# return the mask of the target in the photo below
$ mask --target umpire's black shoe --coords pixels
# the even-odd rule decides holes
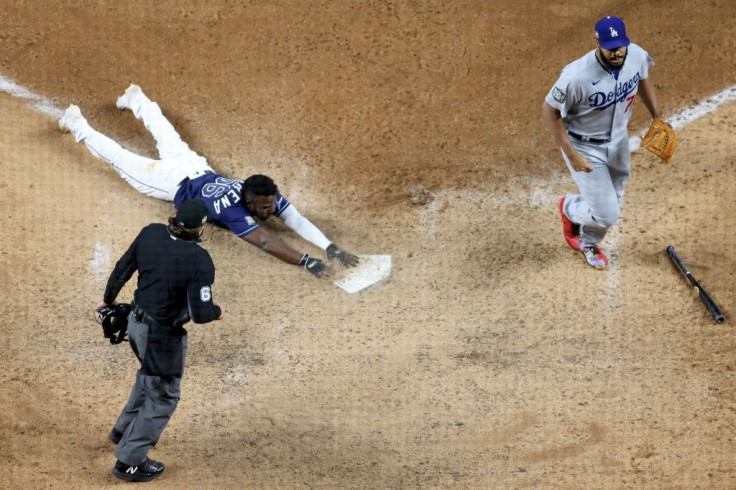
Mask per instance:
[[[107,437],[109,441],[116,445],[121,441],[123,435],[124,434],[115,428],[113,428]]]
[[[165,468],[165,464],[149,459],[147,459],[138,465],[133,466],[124,464],[118,460],[112,470],[112,474],[118,478],[126,481],[137,482],[148,482],[160,476],[164,473]]]

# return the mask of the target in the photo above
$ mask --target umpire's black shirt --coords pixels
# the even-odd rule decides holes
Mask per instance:
[[[211,286],[214,281],[215,269],[209,253],[194,241],[185,240],[172,236],[165,224],[151,224],[144,227],[125,253],[117,263],[108,281],[103,300],[107,304],[112,303],[134,272],[138,269],[138,282],[134,297],[136,306],[160,323],[167,325],[180,325],[191,319],[197,323],[206,323],[214,320],[221,315],[221,309],[212,302]]]

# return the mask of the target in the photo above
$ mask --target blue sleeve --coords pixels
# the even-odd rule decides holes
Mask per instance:
[[[278,217],[283,213],[285,209],[289,207],[290,203],[284,196],[279,193],[277,193],[275,206],[275,210],[274,215]]]
[[[219,216],[217,220],[220,224],[226,227],[237,236],[241,237],[246,235],[259,227],[258,223],[256,221],[250,214],[247,209],[240,205],[231,207],[223,211]]]

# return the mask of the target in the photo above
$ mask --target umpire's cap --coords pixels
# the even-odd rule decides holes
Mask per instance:
[[[196,229],[204,225],[210,217],[210,214],[204,202],[198,199],[184,201],[179,207],[175,219],[177,225],[186,229]]]

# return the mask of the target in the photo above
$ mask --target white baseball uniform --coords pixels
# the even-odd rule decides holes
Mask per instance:
[[[563,210],[570,220],[580,225],[583,240],[586,245],[598,244],[604,237],[608,228],[618,220],[620,213],[620,204],[630,173],[630,154],[627,129],[640,80],[648,78],[648,69],[655,64],[649,54],[638,45],[630,43],[624,64],[617,70],[609,71],[596,59],[596,50],[591,51],[579,59],[567,65],[545,99],[546,103],[559,110],[573,147],[592,165],[593,171],[589,173],[575,171],[563,151],[563,157],[581,194],[568,194],[563,205]]]
[[[183,142],[173,126],[163,115],[159,106],[140,91],[128,92],[118,102],[124,101],[124,108],[129,108],[151,133],[155,140],[160,159],[156,160],[138,155],[123,148],[116,141],[93,129],[82,116],[74,120],[68,128],[78,142],[82,141],[93,155],[109,163],[119,175],[138,191],[149,196],[169,201],[173,201],[179,185],[185,178],[193,179],[208,172],[214,172],[207,162],[205,158],[192,151],[187,144]]]
[[[213,222],[228,228],[241,238],[259,227],[243,204],[241,193],[242,181],[221,176],[210,167],[206,159],[190,149],[164,115],[158,104],[150,100],[137,85],[131,85],[117,101],[117,108],[130,109],[151,133],[155,140],[160,159],[156,160],[138,155],[123,148],[115,141],[92,128],[77,108],[76,117],[62,117],[62,126],[73,134],[77,142],[83,142],[93,155],[107,162],[125,180],[138,191],[151,197],[174,202],[177,207],[186,199],[198,198],[204,201],[211,213]],[[281,218],[286,225],[307,241],[324,250],[332,243],[322,232],[298,211],[285,197],[278,193],[275,215]]]

